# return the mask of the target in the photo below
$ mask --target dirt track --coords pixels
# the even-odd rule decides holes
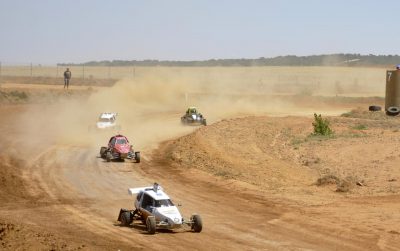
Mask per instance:
[[[0,244],[2,248],[12,250],[19,249],[114,250],[151,249],[158,250],[168,248],[180,249],[219,250],[395,250],[400,245],[399,188],[400,172],[396,169],[400,156],[394,149],[399,149],[398,132],[398,120],[380,120],[353,118],[333,118],[338,137],[332,140],[307,140],[312,119],[308,117],[248,117],[218,121],[221,115],[217,113],[212,121],[217,123],[199,129],[176,126],[179,109],[150,114],[136,114],[137,122],[128,120],[139,132],[146,132],[145,136],[130,130],[128,137],[135,139],[145,159],[142,163],[107,163],[98,157],[99,146],[106,140],[108,134],[83,137],[74,137],[78,127],[67,128],[62,138],[58,130],[49,128],[62,124],[54,110],[71,120],[68,112],[57,108],[27,105],[6,105],[0,107],[0,116],[8,121],[0,124],[1,144],[9,147],[0,153],[1,163],[0,204]],[[127,194],[127,188],[150,184],[155,181],[161,183],[175,201],[183,204],[182,211],[186,217],[195,212],[203,216],[204,230],[199,234],[182,231],[178,233],[160,233],[153,236],[147,235],[140,226],[128,228],[120,227],[116,219],[120,207],[131,208],[133,199]],[[313,184],[327,170],[341,178],[351,176],[363,183],[363,187],[354,185],[348,193],[336,193],[334,184],[319,187]],[[34,126],[25,124],[28,115],[36,114],[40,120],[53,115],[54,119]],[[357,103],[336,104],[335,111],[345,111],[349,107],[365,106],[367,99]],[[352,129],[358,122],[368,127],[365,131]],[[68,109],[81,105],[69,102]],[[150,106],[141,108],[148,111]],[[154,114],[159,118],[153,121]]]

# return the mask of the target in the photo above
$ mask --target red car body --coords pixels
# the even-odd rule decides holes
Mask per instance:
[[[132,145],[130,145],[129,141],[125,136],[121,135],[116,135],[112,137],[111,137],[108,143],[108,147],[101,147],[100,152],[101,157],[106,159],[109,163],[109,161],[119,159],[119,160],[130,159],[134,159],[137,161],[135,162],[140,162],[140,152],[134,152]]]

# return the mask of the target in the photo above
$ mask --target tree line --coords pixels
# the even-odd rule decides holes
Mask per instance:
[[[331,54],[329,55],[322,55],[300,56],[291,55],[268,58],[261,57],[256,59],[247,59],[243,58],[239,59],[214,59],[198,61],[181,61],[159,60],[115,60],[93,61],[82,63],[58,63],[59,66],[130,66],[154,66],[193,67],[226,66],[309,66],[387,66],[400,64],[400,55],[381,55],[341,54]]]

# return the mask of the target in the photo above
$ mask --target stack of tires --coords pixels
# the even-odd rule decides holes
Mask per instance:
[[[390,106],[392,107],[388,107],[387,111],[386,109],[386,114],[389,116],[396,116],[400,114],[400,107],[394,106]],[[376,111],[381,111],[382,109],[381,107],[376,105],[371,105],[373,106],[369,106],[369,111],[378,112]]]
[[[387,115],[392,116],[398,116],[396,115],[400,114],[400,108],[396,106],[391,106],[393,107],[389,107],[386,112]]]

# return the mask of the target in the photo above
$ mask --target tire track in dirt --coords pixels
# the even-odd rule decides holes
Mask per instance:
[[[42,194],[45,193],[52,205],[50,210],[62,211],[63,218],[61,221],[67,220],[71,223],[70,229],[79,228],[85,231],[92,232],[100,238],[108,238],[118,246],[116,239],[128,246],[133,245],[129,240],[130,234],[114,226],[114,222],[110,220],[109,215],[104,213],[104,210],[108,210],[116,202],[115,195],[120,193],[116,184],[111,184],[111,180],[108,175],[109,171],[100,168],[92,152],[81,148],[68,147],[50,148],[42,154],[41,154],[28,170],[25,177],[31,177],[33,180],[26,180],[28,184],[35,183],[34,192],[39,190]],[[106,168],[108,168],[115,172],[114,163]],[[117,214],[118,208],[113,207],[113,212]],[[102,211],[97,207],[107,205]],[[56,156],[53,158],[48,158],[45,156]],[[136,248],[142,247],[139,243]]]
[[[241,248],[262,249],[268,247],[275,249],[282,245],[286,246],[286,242],[282,243],[264,238],[263,231],[256,229],[243,229],[242,222],[228,218],[224,215],[238,215],[235,207],[230,208],[226,207],[229,203],[224,199],[226,195],[224,187],[220,187],[213,192],[196,192],[191,189],[199,189],[191,186],[182,187],[185,183],[179,180],[179,174],[174,180],[179,184],[180,192],[176,192],[176,188],[167,190],[177,195],[179,200],[187,201],[188,208],[184,210],[188,216],[188,210],[195,209],[205,216],[205,231],[200,234],[195,234],[179,231],[179,234],[160,234],[152,236],[143,235],[141,230],[134,228],[122,228],[115,225],[115,221],[120,205],[132,204],[133,198],[126,196],[127,187],[140,186],[149,183],[142,176],[151,163],[142,163],[141,175],[134,170],[140,165],[129,163],[106,163],[95,157],[94,151],[80,148],[68,147],[56,147],[43,152],[31,165],[24,177],[31,177],[28,183],[36,182],[33,192],[39,190],[47,195],[48,199],[47,203],[51,205],[49,210],[62,211],[63,220],[67,219],[70,223],[69,229],[80,228],[92,232],[100,237],[106,237],[116,242],[121,242],[128,246],[135,242],[135,247],[143,246],[154,249],[175,245],[182,250],[192,247],[204,249],[204,242],[213,241],[212,246],[217,249],[232,248]],[[263,214],[262,218],[275,218],[277,213],[259,212]],[[248,222],[257,225],[260,220],[254,217],[247,217]],[[160,177],[159,178],[167,187],[171,186],[171,180]],[[210,204],[211,206],[199,206],[199,204]],[[249,200],[244,203],[251,204],[255,203]],[[238,234],[232,240],[232,233]],[[137,181],[132,177],[141,177]],[[218,212],[222,206],[223,211]],[[250,246],[249,240],[253,240]],[[147,242],[151,238],[151,243]],[[67,159],[71,160],[68,164]]]
[[[343,233],[339,233],[337,229],[322,225],[308,216],[297,213],[295,208],[286,205],[284,201],[266,199],[262,194],[251,189],[246,189],[239,182],[223,180],[196,170],[184,170],[172,167],[165,158],[169,150],[167,145],[153,152],[152,161],[138,164],[128,162],[122,163],[107,163],[96,157],[96,150],[80,147],[59,146],[50,148],[33,160],[25,176],[29,184],[36,183],[32,190],[36,195],[38,190],[46,194],[48,209],[44,211],[51,217],[53,209],[62,216],[60,222],[69,221],[68,231],[73,231],[79,228],[81,232],[89,232],[97,237],[93,240],[108,239],[112,246],[125,246],[139,248],[161,249],[167,246],[182,250],[190,248],[202,250],[210,248],[214,249],[293,250],[303,249],[320,250],[333,250],[337,249],[356,250],[364,249],[360,241],[345,237]],[[166,234],[162,233],[152,236],[145,235],[140,227],[119,227],[116,218],[120,207],[133,208],[133,198],[127,195],[127,187],[149,185],[154,181],[160,182],[176,202],[183,202],[182,211],[186,217],[195,212],[202,214],[205,227],[201,234],[180,231]],[[300,221],[299,217],[306,218]],[[57,230],[56,225],[51,227]]]

